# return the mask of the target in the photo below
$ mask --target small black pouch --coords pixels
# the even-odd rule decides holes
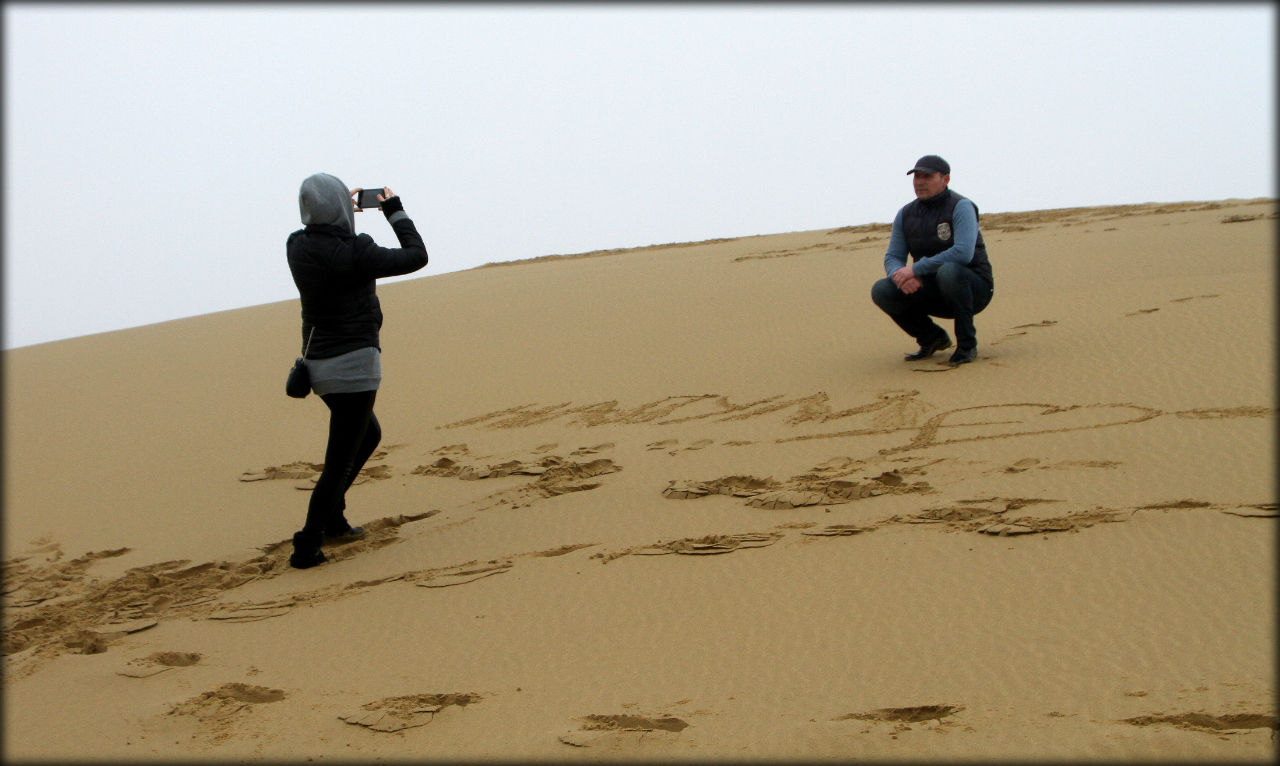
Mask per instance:
[[[311,390],[311,382],[309,370],[307,366],[305,356],[308,351],[315,327],[313,326],[308,338],[307,346],[302,357],[297,358],[288,374],[286,382],[286,392],[289,397],[301,399],[307,397]]]
[[[289,372],[286,383],[286,394],[293,398],[305,398],[311,391],[310,375],[304,357],[298,357]]]

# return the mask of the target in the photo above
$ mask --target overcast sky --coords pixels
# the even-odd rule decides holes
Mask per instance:
[[[907,170],[921,154],[940,153],[952,164],[952,188],[974,199],[984,213],[1095,205],[1275,196],[1275,12],[1273,4],[710,4],[703,6],[652,4],[284,4],[4,4],[4,348],[297,298],[283,253],[285,237],[299,226],[297,186],[311,172],[330,172],[351,186],[391,186],[427,241],[431,262],[419,277],[537,256],[889,221],[912,196]],[[363,213],[356,228],[391,246],[395,237],[379,213]]]

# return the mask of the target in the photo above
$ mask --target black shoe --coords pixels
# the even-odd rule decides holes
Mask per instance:
[[[976,349],[972,348],[968,349],[962,349],[958,348],[951,356],[947,363],[952,367],[971,362],[975,359],[976,353]]]
[[[302,551],[296,550],[291,554],[289,562],[291,567],[299,569],[303,569],[313,567],[326,562],[328,560],[321,549],[317,548],[308,551]]]
[[[348,525],[345,530],[339,531],[326,531],[324,536],[325,542],[336,543],[345,543],[363,539],[368,535],[362,526],[352,526]]]
[[[950,338],[945,331],[933,340],[922,344],[917,352],[905,355],[905,360],[910,361],[916,361],[929,358],[936,352],[951,347],[952,343]]]
[[[313,567],[326,562],[327,559],[315,540],[299,531],[293,537],[294,550],[290,557],[290,565],[295,568],[302,569]]]

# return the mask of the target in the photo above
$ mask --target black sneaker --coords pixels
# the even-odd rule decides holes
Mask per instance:
[[[303,569],[313,567],[328,561],[313,534],[300,531],[293,536],[293,552],[290,557],[290,565],[294,568]]]
[[[317,548],[310,551],[300,551],[295,549],[290,558],[289,562],[291,567],[299,569],[303,569],[313,567],[326,562],[328,560],[321,549]]]
[[[944,330],[941,334],[931,341],[922,344],[917,352],[905,355],[905,360],[910,361],[916,361],[929,358],[938,351],[951,347],[952,343],[950,338]]]
[[[958,348],[950,357],[948,364],[954,367],[963,364],[971,362],[976,358],[976,349],[962,349]]]

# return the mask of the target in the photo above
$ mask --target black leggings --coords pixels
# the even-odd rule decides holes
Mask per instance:
[[[305,540],[318,546],[325,533],[337,533],[345,530],[349,525],[344,515],[345,505],[345,493],[381,440],[380,424],[373,412],[376,390],[362,392],[325,394],[320,397],[330,410],[329,432],[323,470],[311,494],[305,525],[300,534]]]

